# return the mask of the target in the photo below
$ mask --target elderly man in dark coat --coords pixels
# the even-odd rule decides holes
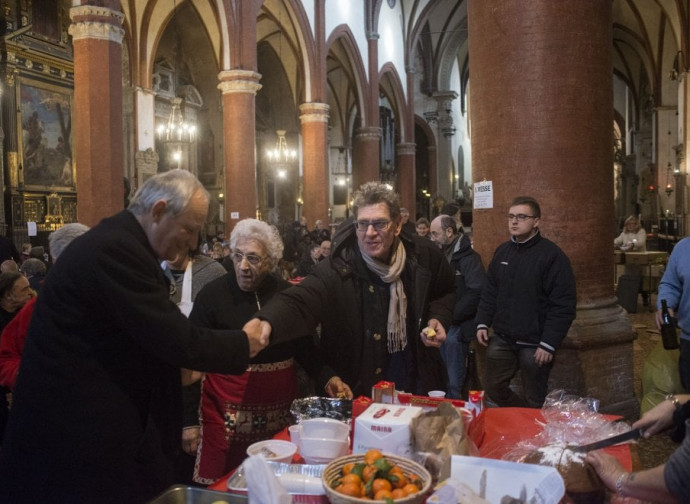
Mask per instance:
[[[0,502],[17,503],[54,502],[84,503],[89,502],[144,503],[173,483],[173,465],[181,431],[180,367],[224,373],[242,373],[250,358],[266,346],[267,336],[260,333],[258,323],[245,325],[242,331],[216,331],[195,328],[169,299],[169,289],[159,262],[194,249],[208,210],[209,196],[195,176],[183,170],[174,170],[152,177],[142,185],[127,209],[108,219],[72,242],[49,273],[37,302],[27,338],[5,442],[0,457]]]
[[[281,292],[259,312],[259,317],[270,324],[274,335],[297,333],[321,324],[320,350],[324,359],[352,389],[354,395],[370,395],[372,385],[381,380],[393,381],[399,390],[426,394],[429,390],[445,388],[446,369],[438,349],[446,338],[445,328],[450,326],[455,299],[454,274],[441,252],[433,242],[402,234],[399,197],[385,184],[371,182],[361,186],[354,196],[354,222],[342,223],[333,239],[331,256],[316,265],[311,275],[304,279],[301,284]]]

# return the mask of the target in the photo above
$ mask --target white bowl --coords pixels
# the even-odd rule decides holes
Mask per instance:
[[[343,422],[329,418],[312,418],[304,421],[300,423],[300,436],[308,438],[317,438],[346,441],[350,432],[350,426]]]
[[[279,462],[290,463],[297,450],[297,446],[289,441],[271,439],[258,442],[251,445],[247,448],[247,453],[249,456],[253,455],[257,455],[261,456],[267,460],[274,462]]]
[[[347,439],[343,440],[338,440],[323,438],[300,437],[300,454],[308,464],[324,464],[329,462],[348,453],[349,443]]]

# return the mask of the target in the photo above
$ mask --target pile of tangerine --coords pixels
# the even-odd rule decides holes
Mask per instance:
[[[411,473],[404,473],[402,468],[387,461],[379,450],[371,449],[366,452],[363,463],[348,463],[343,466],[339,475],[330,484],[331,488],[342,494],[358,498],[388,501],[392,502],[396,499],[400,499],[419,492],[424,485],[419,476]]]

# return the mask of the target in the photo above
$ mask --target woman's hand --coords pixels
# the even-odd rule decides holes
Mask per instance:
[[[196,455],[198,447],[200,443],[201,438],[200,431],[200,427],[196,426],[192,427],[188,427],[183,429],[182,434],[182,450],[191,455]]]
[[[588,452],[585,458],[585,461],[592,465],[592,466],[607,488],[616,492],[616,482],[621,474],[627,473],[618,460],[614,457],[600,450],[595,450],[597,451]]]
[[[341,378],[337,376],[333,376],[328,382],[325,387],[326,392],[330,397],[352,399],[353,397],[353,393],[350,388]]]

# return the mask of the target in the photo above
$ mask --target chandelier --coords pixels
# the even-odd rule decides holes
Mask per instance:
[[[166,124],[160,124],[157,129],[159,139],[164,142],[175,143],[191,143],[195,140],[196,126],[191,123],[185,122],[181,109],[182,98],[176,97],[171,99],[172,105],[171,110]]]
[[[294,162],[297,158],[297,151],[293,149],[289,149],[287,143],[285,136],[286,132],[285,130],[277,130],[276,132],[278,137],[275,148],[267,151],[269,162],[276,165]]]

